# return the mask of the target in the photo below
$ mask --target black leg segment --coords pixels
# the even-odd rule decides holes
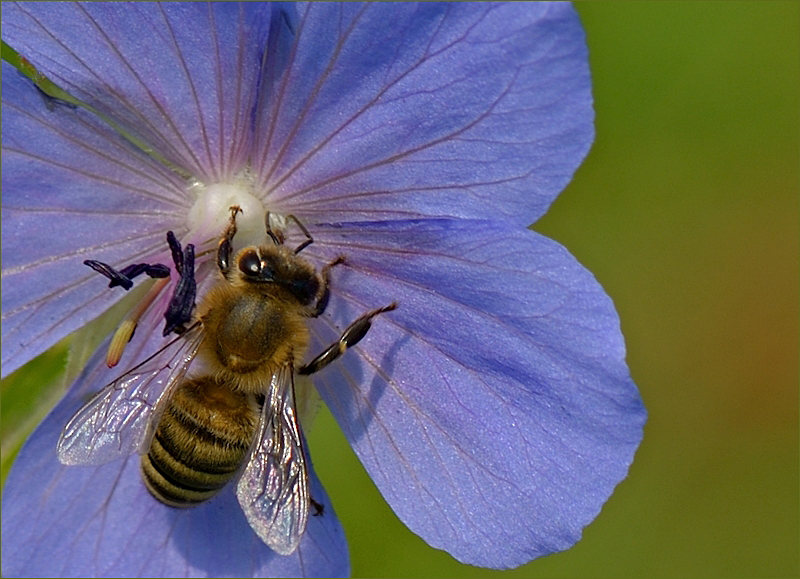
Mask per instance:
[[[345,329],[338,341],[331,345],[308,364],[299,369],[298,373],[302,375],[307,375],[315,373],[335,360],[343,354],[346,350],[359,342],[366,334],[370,328],[372,318],[382,313],[394,310],[399,306],[396,301],[387,306],[373,310],[362,316]]]
[[[217,256],[217,263],[219,268],[223,275],[227,275],[230,265],[230,260],[232,253],[232,241],[237,231],[236,222],[236,215],[243,210],[238,206],[230,206],[231,215],[229,224],[222,238],[219,242]]]
[[[309,497],[310,504],[314,510],[311,516],[322,516],[324,513],[324,505],[314,500],[313,498]]]
[[[317,302],[314,310],[310,315],[310,317],[318,317],[326,310],[330,297],[330,271],[334,266],[345,263],[345,259],[344,256],[338,256],[335,260],[323,267],[320,274],[322,279],[323,287],[323,293]]]

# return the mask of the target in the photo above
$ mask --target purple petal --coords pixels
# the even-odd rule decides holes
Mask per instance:
[[[344,253],[348,264],[334,269],[330,319],[317,323],[317,348],[337,338],[342,328],[366,311],[398,300],[398,310],[376,317],[371,331],[355,349],[314,377],[319,390],[381,492],[403,522],[434,547],[445,549],[462,562],[501,569],[572,546],[626,473],[642,436],[646,413],[626,367],[624,343],[612,302],[594,279],[561,245],[529,231],[509,229],[499,222],[441,221],[319,225],[314,228],[316,257],[324,261]]]
[[[115,576],[119,577],[256,576],[346,576],[350,573],[344,533],[327,496],[309,464],[312,497],[324,505],[324,515],[311,517],[299,548],[293,555],[285,557],[274,554],[254,533],[247,522],[230,485],[218,496],[203,505],[189,509],[171,509],[151,498],[140,479],[138,455],[97,467],[69,467],[61,465],[56,458],[56,442],[61,430],[95,385],[111,378],[120,370],[109,370],[103,366],[104,345],[94,356],[68,394],[27,441],[13,467],[4,487],[2,517],[2,563],[4,576],[76,577]]]
[[[165,250],[164,233],[171,228],[181,230],[187,211],[180,178],[134,148],[87,112],[57,103],[49,110],[42,95],[11,66],[3,62],[2,181],[2,312],[2,370],[5,375],[98,315],[125,293],[108,291],[106,281],[81,263],[88,257],[119,266],[145,260]]]
[[[3,9],[3,39],[63,89],[107,115],[178,166],[207,181],[219,181],[242,169],[249,151],[251,112],[254,104],[263,48],[266,43],[270,11],[266,3],[128,3],[5,3]]]
[[[542,215],[582,161],[593,138],[593,116],[587,54],[582,28],[572,8],[566,4],[506,3],[399,4],[395,3],[345,4],[311,3],[297,9],[296,22],[288,14],[281,29],[284,37],[294,33],[296,43],[284,57],[288,64],[286,75],[264,80],[263,109],[256,135],[257,158],[253,162],[270,196],[268,202],[277,210],[298,213],[310,220],[356,220],[422,216],[449,216],[479,218],[497,214],[525,226]]]

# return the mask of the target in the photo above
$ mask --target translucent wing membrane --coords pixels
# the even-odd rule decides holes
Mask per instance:
[[[237,485],[237,497],[250,525],[264,542],[280,555],[289,555],[297,549],[307,524],[309,504],[309,487],[307,469],[295,406],[292,367],[287,367],[273,376],[269,394],[264,402],[259,425],[259,433],[255,440],[253,450]]]
[[[118,459],[135,452],[145,452],[152,432],[154,411],[157,417],[161,401],[168,400],[172,388],[179,383],[185,374],[202,338],[202,328],[198,323],[193,329],[172,341],[164,348],[106,386],[69,421],[58,442],[58,458],[65,465],[98,465]]]

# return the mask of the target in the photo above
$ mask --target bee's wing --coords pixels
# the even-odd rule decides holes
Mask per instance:
[[[289,365],[272,377],[269,394],[265,399],[260,419],[258,433],[248,461],[238,481],[236,492],[240,504],[250,525],[260,538],[276,552],[282,555],[289,555],[295,551],[306,528],[309,508],[308,478],[301,436],[297,420],[294,397],[293,368]]]
[[[171,389],[182,379],[202,340],[202,326],[198,323],[141,363],[106,386],[78,411],[67,424],[62,432],[57,445],[59,462],[66,465],[97,465],[109,462],[136,452],[143,452],[151,434],[153,418],[161,400],[167,400]]]

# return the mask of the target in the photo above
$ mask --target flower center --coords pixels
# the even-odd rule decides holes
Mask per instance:
[[[250,183],[243,179],[232,183],[196,184],[191,189],[196,195],[196,200],[189,212],[187,222],[190,231],[189,238],[203,241],[218,238],[225,229],[230,218],[230,208],[236,204],[243,210],[237,217],[237,229],[236,240],[239,247],[262,244],[266,237],[264,221],[266,210],[262,202],[252,194]]]

